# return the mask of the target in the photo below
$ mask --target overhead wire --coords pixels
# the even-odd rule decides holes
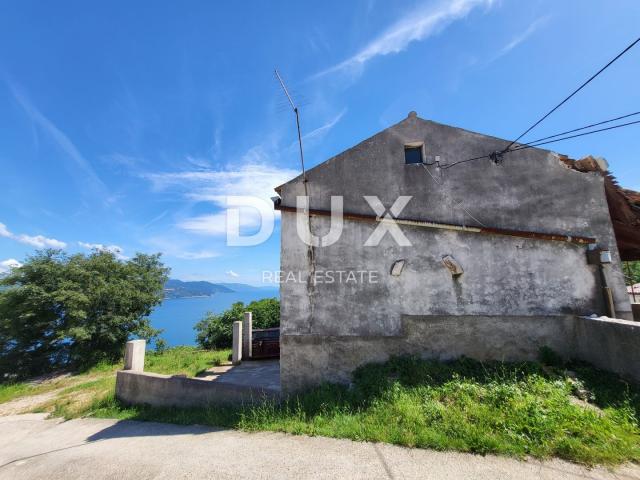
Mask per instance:
[[[548,112],[527,129],[504,149],[502,153],[507,151],[524,136],[532,130],[580,91],[603,72],[625,54],[639,42],[640,42],[640,37],[635,40],[599,70],[583,83],[576,89]]]

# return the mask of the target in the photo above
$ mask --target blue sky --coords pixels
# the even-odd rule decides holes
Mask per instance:
[[[137,252],[162,252],[175,278],[260,283],[262,271],[279,268],[278,222],[270,240],[256,247],[226,247],[221,195],[255,195],[268,200],[274,187],[299,173],[294,121],[272,72],[277,66],[301,105],[307,162],[314,166],[416,111],[421,117],[504,138],[514,138],[640,34],[640,2],[513,0],[298,2],[229,2],[195,1],[23,2],[0,2],[0,270],[40,247],[65,247],[69,252],[87,251],[93,246],[111,247],[125,258]],[[640,49],[639,45],[533,132],[530,139],[640,110]],[[622,185],[640,190],[640,125],[557,144],[551,148],[576,158],[589,154],[604,156]],[[258,227],[248,218],[246,232]]]

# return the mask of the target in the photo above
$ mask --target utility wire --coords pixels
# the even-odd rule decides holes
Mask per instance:
[[[557,137],[571,133],[583,130],[615,121],[634,116],[640,114],[640,111],[607,120],[595,123],[582,127],[570,130],[557,134],[545,137],[532,141],[526,143],[521,145],[531,145],[536,144],[539,142]]]
[[[582,133],[564,137],[558,139],[552,140],[547,141],[534,144],[526,144],[506,152],[504,153],[508,153],[525,149],[538,147],[538,146],[561,141],[574,138],[588,135],[596,133],[615,129],[635,124],[639,124],[640,120],[636,120],[638,121],[629,122],[604,128]]]
[[[640,41],[640,37],[639,37],[629,45],[621,52],[593,75],[563,100],[542,117],[508,145],[501,153],[505,153],[519,140],[533,129],[564,104],[593,80],[610,66],[627,52]]]
[[[640,119],[636,121],[629,122],[608,127],[589,131],[578,134],[557,138],[556,137],[572,132],[582,130],[586,128],[590,128],[589,126],[576,129],[559,134],[550,136],[544,138],[555,138],[554,140],[540,141],[545,139],[539,139],[537,143],[533,142],[529,144],[523,144],[513,149],[507,150],[501,153],[506,154],[530,148],[535,148],[539,146],[579,137],[632,125],[640,123]],[[460,164],[482,159],[488,159],[492,157],[490,153],[489,155],[480,156],[458,161],[448,165],[441,166],[440,168],[444,170]],[[606,121],[591,125],[594,126],[609,122],[610,121]],[[621,118],[626,118],[634,114],[620,117]]]

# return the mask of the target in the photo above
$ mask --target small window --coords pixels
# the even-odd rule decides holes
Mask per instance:
[[[405,155],[405,164],[420,164],[424,163],[423,154],[423,149],[422,145],[418,146],[413,146],[405,145],[404,151]]]

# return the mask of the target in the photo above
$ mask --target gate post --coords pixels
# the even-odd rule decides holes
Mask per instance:
[[[242,349],[244,358],[249,359],[252,357],[252,312],[244,312],[244,318],[242,328],[243,345]]]
[[[240,365],[242,358],[242,321],[234,321],[233,324],[232,349],[232,361],[233,365]]]
[[[129,370],[142,372],[144,369],[144,365],[146,342],[144,339],[139,339],[126,342],[125,348],[124,365],[124,370]]]

